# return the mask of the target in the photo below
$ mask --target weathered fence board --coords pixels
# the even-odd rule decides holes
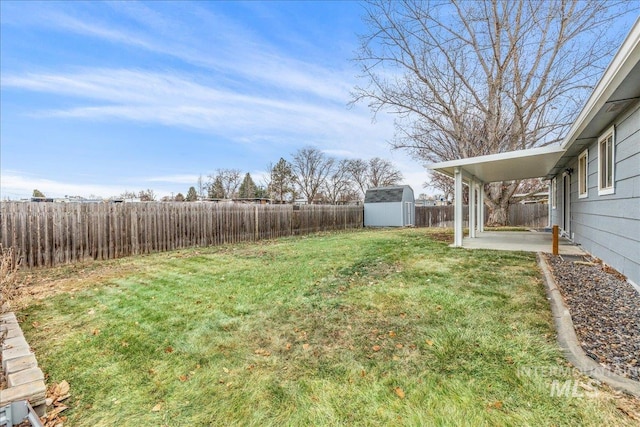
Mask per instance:
[[[536,228],[543,228],[548,226],[548,205],[542,204],[514,204],[509,207],[509,225]],[[452,227],[454,220],[454,205],[447,206],[436,206],[416,207],[416,227]],[[463,206],[463,216],[464,226],[468,227],[468,206]],[[485,209],[485,223],[488,221],[489,215],[488,209]]]
[[[356,206],[300,206],[280,205],[219,204],[211,203],[129,203],[119,204],[97,203],[93,204],[0,202],[0,243],[4,247],[14,247],[23,259],[24,266],[50,266],[87,260],[103,260],[197,246],[205,246],[306,234],[320,231],[359,228],[363,227],[363,208]]]
[[[103,260],[197,246],[207,246],[246,241],[252,241],[312,233],[320,231],[363,228],[363,207],[356,206],[305,205],[301,206],[198,203],[140,203],[106,204],[0,202],[0,243],[4,248],[13,247],[23,258],[23,265],[31,267],[56,265],[93,259]],[[510,210],[510,225],[540,228],[547,226],[548,209],[546,205],[511,205]],[[416,227],[451,227],[454,219],[453,206],[438,207],[416,207]],[[464,220],[468,221],[468,210],[464,209]]]

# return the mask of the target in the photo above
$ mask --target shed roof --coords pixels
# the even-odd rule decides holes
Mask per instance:
[[[403,199],[403,194],[406,188],[412,191],[409,185],[405,185],[401,186],[379,187],[374,188],[370,188],[366,191],[365,198],[365,203],[378,203],[401,202]]]

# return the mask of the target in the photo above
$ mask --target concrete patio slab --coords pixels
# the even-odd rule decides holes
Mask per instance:
[[[532,231],[518,232],[502,231],[498,232],[487,231],[477,234],[477,238],[463,238],[463,247],[469,249],[483,249],[513,251],[539,252],[552,253],[552,234],[549,232],[540,232]],[[576,245],[564,238],[559,238],[559,255],[585,255],[587,254],[581,247]]]

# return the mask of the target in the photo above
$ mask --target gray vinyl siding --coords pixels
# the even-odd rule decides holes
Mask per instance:
[[[570,166],[574,171],[571,176],[570,234],[573,240],[594,256],[601,259],[626,276],[636,284],[640,284],[640,104],[636,104],[629,112],[624,113],[615,120],[615,148],[614,193],[609,195],[598,195],[598,147],[596,141],[588,147],[588,198],[578,198],[578,163],[577,156]],[[558,178],[558,208],[552,213],[554,224],[562,224],[562,175]]]
[[[415,203],[413,191],[410,186],[399,186],[397,187],[385,187],[375,188],[367,190],[365,197],[364,210],[364,227],[372,227],[406,226],[415,224]]]

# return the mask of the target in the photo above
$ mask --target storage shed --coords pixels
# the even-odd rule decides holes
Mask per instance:
[[[413,189],[407,185],[402,186],[382,187],[372,188],[368,189],[365,195],[364,210],[364,227],[370,227],[407,226],[415,224],[415,203]]]

